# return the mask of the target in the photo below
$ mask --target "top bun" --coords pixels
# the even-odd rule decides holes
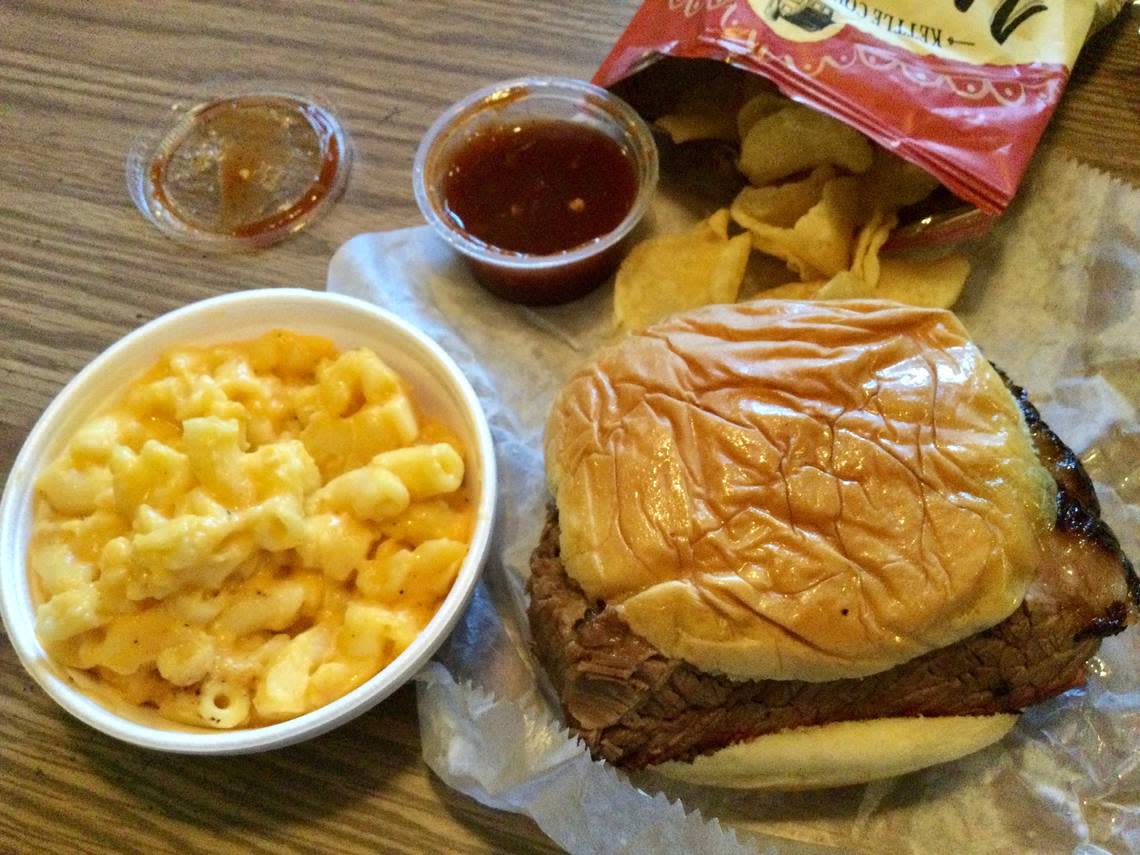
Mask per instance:
[[[1017,608],[1039,565],[1041,535],[1054,521],[1055,482],[1039,462],[1018,405],[952,313],[871,300],[820,302],[760,300],[690,312],[630,336],[574,375],[555,401],[546,434],[547,476],[561,515],[561,561],[589,597],[614,605],[632,628],[666,655],[733,678],[822,681],[873,674],[997,624]]]

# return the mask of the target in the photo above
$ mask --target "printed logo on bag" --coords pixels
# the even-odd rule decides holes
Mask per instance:
[[[1061,62],[1076,54],[1085,31],[1073,22],[1092,20],[1094,0],[885,0],[748,0],[749,7],[780,37],[796,42],[812,42],[833,38],[845,25],[914,53],[961,59],[977,64],[1011,65],[1035,62]]]

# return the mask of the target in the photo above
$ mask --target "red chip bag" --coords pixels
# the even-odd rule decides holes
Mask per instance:
[[[1099,9],[1093,0],[726,0],[646,0],[594,77],[594,82],[607,87],[644,69],[661,56],[722,60],[770,79],[784,94],[834,116],[935,176],[960,198],[987,212],[998,214],[1010,203],[1041,135],[1060,98],[1076,57],[1096,18],[1121,8]]]

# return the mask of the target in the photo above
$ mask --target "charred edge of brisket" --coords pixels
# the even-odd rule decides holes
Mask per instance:
[[[1123,552],[1117,538],[1100,516],[1100,506],[1091,479],[1077,456],[1057,435],[1042,418],[1039,411],[1030,401],[1025,389],[1017,385],[995,364],[995,369],[1019,405],[1035,443],[1038,454],[1055,479],[1058,487],[1056,529],[1061,532],[1072,533],[1095,543],[1110,554],[1122,565],[1129,594],[1133,604],[1140,606],[1140,580],[1131,561]],[[1086,628],[1082,633],[1102,637],[1122,630],[1125,625],[1128,611],[1121,603],[1119,624],[1116,629],[1106,630],[1099,626]]]
[[[1090,638],[1104,638],[1119,633],[1127,626],[1128,618],[1128,606],[1123,602],[1117,601],[1110,604],[1105,614],[1094,618],[1088,625],[1080,630],[1074,637],[1074,641],[1079,641]]]

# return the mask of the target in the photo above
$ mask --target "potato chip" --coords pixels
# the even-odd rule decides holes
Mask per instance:
[[[808,282],[790,282],[760,292],[756,296],[761,299],[780,299],[803,300],[814,299],[817,293],[826,283],[817,280]]]
[[[783,259],[803,280],[828,278],[850,267],[854,231],[859,213],[857,178],[849,177],[828,179],[825,171],[818,170],[803,181],[772,188],[746,188],[739,194],[731,209],[734,219],[751,234],[753,248]],[[819,199],[789,227],[787,223],[815,193],[820,181]]]
[[[763,83],[750,75],[743,75],[726,68],[725,71],[711,76],[692,84],[682,92],[671,110],[654,121],[654,125],[668,134],[675,144],[702,139],[713,139],[736,143],[738,139],[736,109]]]
[[[822,199],[823,188],[834,176],[834,169],[828,164],[815,169],[807,179],[764,187],[747,187],[740,191],[731,207],[731,214],[734,220],[744,228],[751,229],[762,224],[782,228],[790,228]]]
[[[862,227],[856,240],[851,268],[851,272],[855,274],[869,286],[873,287],[877,285],[880,275],[879,253],[898,221],[895,214],[876,209],[872,215],[870,221]]]
[[[860,277],[850,271],[841,271],[816,291],[814,299],[852,299],[876,296],[872,287]]]
[[[859,210],[858,198],[859,184],[854,176],[832,179],[824,186],[821,200],[798,221],[794,230],[802,237],[801,256],[805,263],[802,269],[793,265],[803,279],[818,275],[833,275],[849,267],[851,261],[853,238]]]
[[[741,143],[740,169],[754,185],[762,186],[826,163],[834,164],[854,173],[864,173],[872,166],[872,145],[863,135],[838,120],[803,105],[790,103],[775,112],[756,120]]]
[[[713,303],[728,303],[736,300],[748,260],[751,241],[746,233],[728,239],[729,209],[721,209],[688,232],[651,237],[635,246],[620,265],[615,282],[614,308],[616,324],[627,329],[640,329],[677,311]]]
[[[862,188],[864,209],[869,217],[876,210],[892,212],[900,208],[915,204],[930,195],[938,186],[938,181],[920,168],[875,145],[873,152],[873,161],[870,168],[862,177]]]
[[[969,261],[959,253],[952,253],[936,259],[882,258],[881,263],[881,275],[873,296],[924,307],[941,308],[950,308],[960,296],[970,272]]]
[[[662,116],[653,121],[653,125],[668,134],[674,143],[682,143],[695,140],[713,139],[735,143],[737,136],[736,124],[728,111],[719,112],[673,113]]]
[[[675,103],[675,109],[656,123],[677,142],[706,138],[712,146],[740,139],[738,168],[753,184],[737,193],[729,211],[733,220],[746,230],[751,247],[768,257],[764,286],[782,278],[774,266],[780,260],[801,279],[762,290],[755,295],[767,299],[829,299],[875,297],[924,306],[950,306],[959,297],[969,272],[968,262],[957,254],[931,260],[880,257],[880,252],[898,223],[898,209],[923,201],[939,183],[922,169],[873,144],[859,132],[836,119],[788,99],[771,89],[741,84],[739,75],[718,75],[695,83]],[[720,211],[691,232],[651,239],[635,249],[618,274],[614,311],[621,326],[640,327],[681,308],[738,299],[747,257],[739,248],[742,236],[728,240],[725,212]],[[747,285],[752,290],[759,284],[750,272]]]
[[[736,126],[739,139],[743,140],[747,133],[759,119],[772,114],[789,105],[788,99],[777,92],[761,92],[749,99],[739,110],[736,117]]]

